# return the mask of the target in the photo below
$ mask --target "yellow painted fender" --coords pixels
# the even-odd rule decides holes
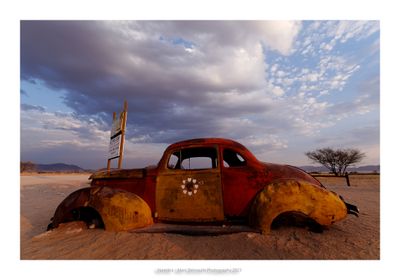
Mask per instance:
[[[100,215],[103,221],[106,231],[125,231],[144,227],[153,224],[151,209],[144,200],[137,195],[132,193],[107,187],[98,187],[90,189],[89,201],[84,205],[94,208]]]
[[[151,209],[144,200],[137,195],[132,193],[104,186],[102,187],[92,187],[80,189],[72,193],[68,196],[60,203],[55,212],[51,222],[48,226],[48,230],[58,227],[60,223],[64,223],[77,220],[82,220],[89,223],[100,216],[102,224],[106,231],[124,231],[144,227],[153,224]]]
[[[298,212],[303,214],[312,219],[319,224],[325,226],[330,225],[337,221],[344,219],[347,214],[347,209],[345,203],[337,194],[319,186],[306,181],[292,180],[274,182],[268,185],[256,196],[251,209],[249,217],[249,224],[254,227],[262,231],[264,234],[269,233],[271,225],[275,218],[284,213],[291,212]]]

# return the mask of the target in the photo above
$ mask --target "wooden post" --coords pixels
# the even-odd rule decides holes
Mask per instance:
[[[350,183],[349,174],[346,172],[345,178],[346,177],[347,186],[351,187],[350,186]]]
[[[119,154],[120,154],[118,161],[118,169],[121,169],[122,165],[123,155],[123,151],[125,134],[127,118],[127,102],[125,99],[124,103],[123,118],[122,117],[121,140],[120,150]]]

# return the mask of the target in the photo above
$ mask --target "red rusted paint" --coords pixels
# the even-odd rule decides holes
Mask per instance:
[[[120,170],[113,170],[108,173],[105,172],[103,177],[96,178],[96,173],[90,177],[94,177],[91,183],[92,186],[106,186],[134,193],[141,197],[149,206],[153,213],[155,210],[155,183],[158,169],[155,167],[148,167],[141,169],[136,169],[124,170],[124,174],[119,176],[113,175],[120,172]],[[134,178],[129,176],[129,172],[134,173],[141,172],[142,174],[141,178],[139,177]]]
[[[292,166],[261,162],[244,146],[234,141],[220,138],[204,138],[183,141],[171,145],[166,149],[157,166],[138,169],[120,169],[109,171],[101,170],[91,175],[91,187],[79,190],[68,196],[57,208],[49,228],[57,227],[60,223],[74,220],[76,215],[90,222],[96,217],[91,208],[99,212],[105,226],[112,230],[127,230],[148,225],[159,221],[192,222],[222,222],[226,219],[235,218],[247,218],[260,230],[267,232],[272,221],[282,211],[299,211],[326,225],[343,218],[348,213],[357,215],[358,211],[357,207],[344,202],[342,198],[324,188],[321,183],[302,170]],[[194,166],[198,158],[204,158],[209,166]],[[325,218],[328,214],[332,216],[332,220]]]
[[[314,184],[321,185],[312,176],[297,168],[285,165],[281,165],[261,162],[246,148],[241,144],[231,140],[218,138],[206,138],[202,139],[193,139],[180,142],[170,145],[165,151],[160,161],[156,167],[151,167],[140,169],[124,170],[120,177],[115,177],[114,173],[120,172],[119,170],[113,171],[108,175],[99,178],[94,175],[91,186],[106,186],[134,193],[141,197],[149,206],[153,214],[157,211],[155,203],[156,197],[156,179],[160,171],[166,169],[168,160],[171,152],[184,148],[195,147],[218,147],[219,152],[218,157],[218,167],[221,173],[221,182],[223,197],[223,208],[225,217],[247,217],[250,206],[256,194],[261,190],[269,183],[275,180],[284,178],[299,179],[308,181]],[[241,155],[246,161],[246,166],[234,167],[225,167],[222,161],[224,149],[229,149],[234,151]],[[143,177],[138,176],[134,178],[129,177],[129,172],[136,173],[141,170]]]

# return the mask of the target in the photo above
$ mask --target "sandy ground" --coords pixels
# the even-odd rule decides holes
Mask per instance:
[[[272,230],[269,235],[245,232],[214,236],[193,236],[165,233],[147,233],[109,232],[99,229],[88,229],[78,222],[68,224],[47,233],[46,228],[58,204],[72,191],[89,185],[89,174],[75,175],[39,175],[21,176],[21,259],[148,259],[152,260],[181,259],[219,260],[292,259],[380,259],[380,191],[379,176],[351,176],[351,187],[347,187],[344,178],[319,178],[327,187],[341,195],[349,202],[357,205],[360,209],[360,217],[349,216],[321,233],[312,232],[303,227],[285,226]]]

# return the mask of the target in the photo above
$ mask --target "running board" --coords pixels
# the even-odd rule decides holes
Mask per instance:
[[[206,235],[219,235],[239,233],[243,232],[262,233],[258,230],[248,226],[240,225],[228,225],[224,226],[218,225],[189,225],[175,224],[157,223],[150,226],[143,228],[131,230],[128,232],[137,233],[171,233],[178,234],[195,236]]]

